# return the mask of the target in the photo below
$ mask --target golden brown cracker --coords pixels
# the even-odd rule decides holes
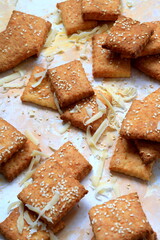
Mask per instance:
[[[154,55],[159,54],[160,54],[160,21],[156,21],[152,22],[145,22],[145,24],[149,25],[154,31],[154,32],[149,41],[142,52],[141,51],[140,56]]]
[[[95,95],[89,98],[84,99],[72,107],[71,107],[67,110],[61,115],[61,119],[67,122],[69,121],[73,126],[78,128],[84,131],[86,131],[88,126],[90,125],[91,127],[91,132],[94,133],[105,119],[107,117],[108,109],[106,105],[106,113],[103,114],[102,117],[101,117],[95,121],[89,124],[86,124],[86,122],[90,117],[87,112],[86,108],[92,109],[92,117],[100,111],[98,109],[97,98],[105,105],[103,102],[101,95],[97,93],[98,96]],[[111,96],[108,94],[104,92],[102,93],[110,102],[111,100]]]
[[[160,142],[160,128],[159,130],[160,113],[159,109],[160,103],[160,88],[155,91],[147,96],[144,100],[138,101],[140,100],[134,100],[127,114],[122,123],[122,127],[121,128],[120,133],[123,137],[133,139],[140,139],[152,141]]]
[[[130,59],[121,59],[119,55],[117,55],[109,50],[103,48],[102,45],[104,44],[108,34],[106,33],[102,33],[104,34],[97,34],[93,36],[92,45],[92,50],[93,70],[93,76],[99,78],[108,78],[126,77],[130,77],[131,73]]]
[[[127,17],[121,15],[114,24],[109,33],[104,44],[103,43],[103,47],[111,50],[111,51],[119,53],[124,56],[128,58],[134,58],[138,56],[141,51],[142,51],[149,41],[152,34],[153,34],[153,30],[150,26],[140,22]]]
[[[77,31],[84,30],[88,30],[97,26],[97,21],[85,21],[82,16],[82,7],[81,9],[82,0],[67,0],[67,1],[59,3],[57,3],[57,8],[61,10],[61,14],[63,23],[65,27],[67,34],[70,35],[77,32]]]
[[[156,160],[159,158],[160,158],[160,143],[156,142],[149,141],[143,140],[135,140],[135,143],[139,152],[140,155],[145,164],[147,164]]]
[[[42,47],[45,42],[47,35],[50,30],[51,26],[51,23],[39,17],[32,15],[31,15],[17,11],[13,11],[13,12],[10,19],[8,24],[6,30],[0,33],[0,72],[3,72],[10,69],[14,67],[24,60],[30,57],[30,56],[37,55],[40,53]]]
[[[36,145],[29,140],[27,140],[27,141],[20,150],[13,155],[12,156],[6,163],[2,163],[1,168],[0,166],[0,171],[5,177],[8,181],[12,181],[15,178],[23,171],[28,167],[32,159],[32,154],[33,150],[38,150],[38,149],[37,145]]]
[[[51,174],[43,172],[44,178],[37,178],[33,183],[29,185],[25,188],[18,194],[18,198],[29,208],[29,206],[35,207],[41,210],[48,204],[55,195],[57,195],[57,200],[53,206],[49,210],[45,211],[45,213],[40,219],[42,220],[51,228],[55,226],[70,210],[76,203],[80,201],[88,191],[81,185],[78,181],[71,177],[67,177],[63,168],[59,164],[55,162],[55,165]]]
[[[37,240],[37,239],[50,240],[50,236],[47,228],[39,221],[40,226],[37,229],[37,232],[36,229],[36,228],[34,228],[35,232],[31,230],[32,228],[26,221],[25,219],[24,222],[24,226],[22,234],[19,233],[17,226],[17,221],[20,215],[18,206],[17,208],[14,209],[10,214],[4,221],[0,223],[0,232],[6,239],[11,240],[17,240],[19,239],[24,240],[28,239]],[[62,229],[64,228],[64,223],[61,221],[59,225],[57,225],[53,232],[56,233]],[[35,221],[36,219],[36,215],[35,215],[30,211],[25,209],[25,213],[26,211],[29,215],[32,221]],[[45,230],[44,230],[45,228],[47,229]]]
[[[6,121],[4,119],[0,118],[0,164],[7,161],[10,157],[20,149],[22,148],[25,143],[27,139],[25,136],[14,127]]]
[[[134,66],[145,74],[155,79],[160,81],[160,55],[155,55],[151,56],[148,56],[140,57],[134,60],[133,62]]]
[[[40,79],[40,77],[36,78],[35,75],[37,73],[45,71],[45,69],[41,67],[37,66],[33,69],[33,71],[25,89],[21,97],[21,100],[24,102],[29,102],[34,103],[41,106],[46,107],[52,108],[52,109],[56,110],[57,108],[54,101],[54,96],[52,91],[51,90],[50,83],[47,76],[44,77],[42,81],[37,87],[33,87],[35,83],[37,83]]]
[[[51,83],[51,87],[52,89],[55,93],[61,107],[66,107],[84,98],[92,96],[94,93],[93,89],[90,83],[87,78],[82,65],[80,61],[76,60],[75,60],[68,63],[49,70],[48,71],[49,79]]]
[[[120,13],[120,0],[112,0],[108,1],[104,0],[82,0],[82,10],[83,18],[86,20],[90,20],[107,21],[115,21]]]
[[[40,177],[42,176],[44,172],[48,172],[48,174],[52,172],[52,162],[54,168],[54,163],[55,161],[59,163],[64,169],[68,174],[70,176],[71,176],[77,180],[80,181],[86,176],[88,175],[92,168],[92,167],[88,161],[84,158],[82,154],[78,153],[80,152],[73,146],[73,144],[69,141],[64,144],[49,158],[37,168],[32,177],[34,180],[38,177]]]
[[[143,162],[133,141],[125,139],[121,137],[119,137],[116,145],[115,150],[110,162],[110,170],[116,172],[123,173],[123,174],[139,178],[143,180],[149,180],[152,174],[152,171],[153,163],[151,163],[147,165]]]
[[[110,239],[119,240],[127,240],[132,239],[136,240],[143,239],[150,239],[150,236],[154,234],[153,230],[151,226],[147,220],[145,213],[144,213],[140,202],[137,193],[133,193],[116,198],[115,200],[111,200],[103,204],[92,207],[90,211],[89,210],[89,215],[92,227],[96,240],[112,240]]]

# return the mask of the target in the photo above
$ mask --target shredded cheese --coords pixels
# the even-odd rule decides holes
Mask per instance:
[[[55,40],[56,34],[57,36],[58,30],[56,29],[51,29],[51,30],[48,37],[44,46],[46,49],[46,47],[50,47],[51,43]]]
[[[21,186],[28,180],[29,180],[35,171],[35,169],[33,169],[34,165],[37,165],[39,162],[41,158],[41,156],[39,155],[35,155],[37,156],[34,156],[29,166],[27,173],[26,173],[24,178],[21,180],[20,185]]]
[[[129,102],[136,98],[137,94],[137,92],[136,88],[130,87],[126,87],[128,88],[122,88],[118,89],[117,94],[118,94],[122,96],[124,101],[127,102]]]
[[[28,211],[25,211],[24,214],[24,219],[27,223],[28,225],[33,226],[33,222],[34,223],[31,219],[29,214]]]
[[[55,92],[54,95],[54,101],[56,106],[59,113],[62,114],[63,113],[61,109],[57,98]]]
[[[48,155],[42,152],[37,150],[33,150],[31,155],[33,156],[37,156],[50,157]]]
[[[18,71],[17,73],[9,74],[11,75],[1,78],[0,79],[0,86],[4,86],[3,85],[16,79],[21,77],[21,75]]]
[[[106,192],[108,192],[113,190],[113,187],[111,183],[101,183],[98,185],[99,186],[95,188],[95,198],[99,200],[98,196],[97,195],[99,194],[105,196],[107,196],[103,193]]]
[[[3,86],[5,88],[18,88],[19,89],[24,87],[25,86],[25,82],[21,82],[17,83],[13,82],[14,83],[9,82],[11,83],[4,83]]]
[[[93,111],[93,109],[91,107],[87,106],[85,108],[88,116],[91,117],[92,117]]]
[[[103,116],[103,112],[99,111],[101,112],[99,112],[94,115],[89,119],[85,122],[85,125],[87,125],[94,122],[99,119]]]
[[[40,76],[40,78],[36,83],[32,84],[32,87],[35,88],[40,85],[46,74],[47,70],[47,68],[45,71],[34,74],[35,78],[39,78]]]
[[[68,122],[64,124],[61,128],[61,129],[58,130],[60,134],[63,134],[64,133],[70,128],[71,124],[72,123]]]
[[[19,233],[22,234],[24,226],[24,216],[23,218],[24,210],[24,206],[22,202],[19,207],[19,212],[20,214],[17,221],[17,228]]]
[[[30,210],[34,211],[39,214],[37,220],[32,224],[35,225],[36,225],[38,221],[41,217],[48,219],[46,220],[52,222],[52,220],[46,216],[45,217],[45,212],[51,209],[59,200],[60,195],[59,192],[56,191],[54,194],[54,196],[52,198],[42,210],[39,209],[39,208],[31,206],[31,205],[26,204],[26,205]]]
[[[106,107],[102,102],[101,100],[97,98],[96,100],[98,107],[98,111],[100,111],[104,113],[106,113]]]
[[[26,137],[36,145],[40,144],[39,143],[39,140],[35,137],[31,131],[27,130],[25,132]]]
[[[106,118],[101,124],[92,137],[93,142],[96,144],[100,138],[101,136],[104,132],[108,126],[108,121]]]
[[[14,202],[10,204],[9,203],[8,210],[7,208],[8,214],[14,207],[15,209],[15,207],[20,205],[21,201],[18,201]]]

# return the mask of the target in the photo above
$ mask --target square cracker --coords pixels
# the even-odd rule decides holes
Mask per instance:
[[[136,240],[143,239],[156,239],[156,235],[153,231],[151,226],[147,220],[145,213],[144,213],[140,202],[137,193],[133,193],[119,197],[114,200],[111,200],[103,204],[92,207],[90,211],[89,210],[89,215],[92,227],[96,240],[112,240],[110,239],[119,240],[127,240],[132,239]],[[154,235],[154,238],[149,238]]]
[[[160,142],[160,130],[158,126],[160,119],[160,113],[159,109],[160,103],[160,88],[154,92],[150,94],[145,98],[141,101],[137,100],[134,100],[127,114],[122,123],[122,127],[121,128],[120,133],[123,137],[133,139],[141,139],[153,141]]]
[[[150,26],[154,31],[154,32],[150,39],[148,43],[140,54],[140,56],[154,55],[159,54],[160,54],[160,21],[156,21],[152,22],[146,22],[145,24]]]
[[[66,107],[84,98],[92,96],[94,92],[90,83],[87,78],[81,62],[77,60],[68,63],[49,70],[48,71],[49,79],[51,83],[51,87],[54,92],[55,90],[55,93],[61,107]]]
[[[101,78],[108,78],[126,77],[130,77],[131,73],[130,59],[121,59],[120,57],[109,50],[102,48],[103,43],[104,44],[108,34],[106,33],[102,33],[104,34],[97,34],[93,36],[92,45],[92,49],[93,69],[93,73],[94,77]]]
[[[52,169],[54,166],[54,162],[58,162],[64,169],[68,174],[70,176],[71,176],[77,180],[80,181],[86,176],[88,175],[92,168],[92,167],[88,161],[84,158],[82,154],[80,154],[78,150],[74,147],[72,143],[68,141],[64,144],[49,158],[37,168],[32,177],[34,180],[38,177],[41,177],[45,171],[45,175],[48,171],[48,176],[51,172],[52,174]]]
[[[82,16],[82,7],[81,9],[82,0],[67,0],[67,1],[59,3],[57,3],[57,8],[61,10],[62,20],[66,30],[67,34],[70,35],[80,30],[88,30],[97,26],[97,21],[85,21]]]
[[[73,126],[78,128],[84,131],[86,131],[88,126],[90,125],[91,127],[91,132],[94,133],[105,119],[107,116],[108,111],[108,107],[106,105],[106,113],[103,114],[102,117],[101,117],[95,121],[89,124],[84,123],[90,118],[90,117],[87,112],[87,108],[91,109],[93,114],[91,115],[93,116],[99,112],[98,108],[97,99],[99,99],[105,106],[106,104],[101,96],[99,92],[100,92],[107,98],[110,103],[112,99],[111,96],[111,95],[105,92],[97,91],[95,89],[96,93],[97,94],[89,98],[84,99],[68,109],[61,115],[61,119],[66,122],[70,121]]]
[[[10,124],[6,121],[4,119],[0,118],[0,165],[4,162],[5,162],[15,153],[20,149],[22,148],[25,143],[27,139],[25,136]]]
[[[159,158],[160,158],[160,143],[156,142],[149,141],[143,140],[135,140],[135,143],[139,152],[140,155],[144,163],[147,164],[156,160]]]
[[[0,72],[2,72],[10,69],[14,67],[24,60],[30,57],[30,56],[37,55],[39,54],[44,43],[46,39],[47,35],[50,30],[51,26],[51,23],[39,17],[32,15],[31,15],[17,11],[13,11],[13,12],[10,19],[8,24],[6,30],[0,33]]]
[[[134,60],[133,62],[134,66],[145,74],[155,79],[160,81],[160,54],[158,55],[148,56],[140,57]]]
[[[37,239],[50,240],[48,229],[44,230],[44,228],[42,225],[42,224],[38,227],[37,231],[36,231],[32,233],[30,225],[25,221],[24,222],[24,228],[22,234],[19,233],[17,226],[17,221],[20,215],[18,206],[17,208],[14,209],[10,214],[4,221],[0,223],[0,232],[6,239],[11,240],[15,240],[19,239],[24,240],[28,239],[37,240]],[[62,222],[60,222],[53,230],[54,233],[56,233],[60,231],[60,230],[64,228],[64,223]],[[35,221],[36,219],[36,218],[35,214],[30,211],[25,209],[25,212],[29,212],[28,213],[32,221]],[[34,230],[36,230],[35,227]]]
[[[18,198],[27,206],[27,208],[33,207],[32,212],[35,206],[36,209],[42,210],[51,200],[57,192],[57,201],[49,210],[45,211],[44,215],[40,219],[44,221],[50,228],[54,227],[70,210],[76,203],[80,201],[88,191],[76,180],[70,176],[66,176],[64,170],[56,161],[52,173],[50,174],[44,172],[44,178],[37,178],[33,183],[29,185],[25,188],[18,194]]]
[[[120,0],[112,0],[108,1],[104,0],[82,0],[82,13],[85,20],[91,20],[108,21],[115,21],[120,13]]]
[[[153,30],[150,26],[140,22],[127,17],[120,15],[109,32],[103,47],[109,49],[114,52],[120,53],[126,57],[129,58],[134,58],[138,56],[139,54],[144,48],[149,41],[151,36],[153,32]]]
[[[131,176],[139,178],[143,180],[149,180],[152,174],[152,171],[153,163],[151,163],[147,165],[143,162],[133,141],[125,139],[121,137],[119,137],[116,145],[115,150],[110,162],[110,170],[113,171],[125,174]]]
[[[36,78],[35,75],[37,73],[45,71],[45,69],[41,67],[37,66],[33,69],[33,70],[30,78],[21,97],[21,100],[24,102],[29,102],[34,103],[41,106],[51,108],[55,110],[57,109],[54,100],[54,96],[50,86],[50,81],[49,81],[47,76],[45,76],[40,84],[36,87],[32,87],[32,85],[39,81],[40,77]]]
[[[20,150],[13,155],[12,156],[7,162],[1,164],[0,171],[5,177],[8,181],[12,181],[15,178],[23,171],[28,167],[32,159],[32,154],[33,150],[38,150],[38,149],[37,145],[36,145],[29,140],[27,140],[27,141]]]

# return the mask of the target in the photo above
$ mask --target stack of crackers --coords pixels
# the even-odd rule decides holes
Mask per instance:
[[[160,56],[159,58],[160,50],[160,21],[153,22],[141,23],[123,15],[119,15],[119,17],[111,28],[108,33],[101,34],[93,36],[93,75],[96,77],[130,77],[130,59],[132,59],[134,65],[140,70],[146,74],[160,81]]]
[[[36,77],[36,74],[40,73],[45,71],[45,69],[38,66],[34,68],[30,78],[26,87],[20,99],[24,102],[29,102],[37,104],[41,106],[48,107],[56,110],[57,106],[60,113],[60,118],[66,122],[70,122],[73,126],[85,131],[90,124],[91,128],[91,132],[95,132],[107,116],[108,109],[105,101],[104,100],[103,95],[110,103],[112,99],[110,94],[97,89],[93,90],[91,84],[87,78],[86,74],[83,68],[82,64],[78,59],[73,61],[48,70],[46,75],[38,86],[34,87],[37,82],[38,82],[40,77]],[[90,119],[100,112],[100,117],[96,120],[91,123],[87,121]],[[101,108],[104,108],[102,113]],[[58,102],[58,107],[56,103],[56,102]]]
[[[14,179],[24,170],[28,167],[32,159],[32,153],[34,150],[38,150],[38,146],[36,145],[28,139],[20,132],[14,127],[6,121],[4,119],[0,118],[0,173],[3,174],[8,181],[12,181]]]
[[[79,152],[73,145],[71,142],[67,142],[51,156],[38,166],[32,177],[33,182],[26,187],[18,194],[18,198],[24,203],[19,208],[15,208],[13,211],[4,222],[0,223],[0,231],[6,238],[15,240],[20,239],[37,239],[50,239],[52,232],[56,233],[64,228],[65,224],[62,219],[70,210],[88,192],[79,182],[81,180],[91,171],[92,167],[89,163]],[[19,218],[22,210],[23,214],[22,219],[24,222],[22,229],[19,229]]]
[[[149,180],[152,174],[152,168],[154,163],[160,156],[160,102],[160,88],[149,95],[142,100],[134,100],[125,118],[122,123],[122,126],[120,132],[120,136],[118,139],[114,154],[111,160],[110,165],[110,170],[132,176],[137,177],[143,180]]]

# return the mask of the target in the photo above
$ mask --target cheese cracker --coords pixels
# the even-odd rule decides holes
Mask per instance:
[[[107,98],[110,103],[112,98],[111,98],[110,94],[106,93],[107,92],[96,91],[96,95],[93,96],[89,98],[87,98],[79,102],[75,105],[74,105],[67,110],[61,115],[61,119],[66,122],[70,121],[73,126],[78,128],[84,131],[86,131],[88,126],[91,126],[91,132],[94,133],[105,119],[107,116],[108,111],[108,107],[104,101],[103,97],[101,97],[100,93]],[[88,123],[87,125],[87,120],[88,120],[96,114],[98,114],[98,112],[100,112],[98,104],[98,99],[103,104],[106,111],[99,118],[91,123]],[[91,112],[91,116],[90,117],[89,112]]]
[[[0,118],[0,164],[7,161],[10,157],[20,149],[22,148],[26,141],[27,140],[25,136],[10,124],[6,121],[4,119]]]
[[[32,15],[31,15],[17,11],[13,11],[13,12],[10,19],[8,24],[6,30],[0,33],[0,72],[3,72],[12,68],[31,56],[39,54],[49,32],[51,27],[51,23],[39,17]]]
[[[92,168],[92,167],[89,163],[83,156],[83,155],[79,153],[79,151],[75,148],[71,142],[67,142],[61,146],[56,152],[37,168],[32,177],[34,179],[35,179],[42,176],[44,172],[49,174],[52,173],[52,168],[54,168],[54,162],[58,162],[64,169],[68,174],[70,176],[71,176],[79,181],[81,181],[84,177],[88,175]]]
[[[115,21],[120,13],[120,0],[112,0],[108,1],[104,0],[82,0],[82,10],[83,16],[85,20],[90,20],[107,21]]]
[[[131,73],[130,59],[121,59],[120,56],[115,54],[109,50],[103,48],[102,45],[104,44],[107,37],[107,33],[102,33],[104,34],[97,34],[93,36],[92,45],[92,49],[93,69],[93,76],[99,78],[113,78],[126,77],[130,77]]]
[[[81,8],[82,0],[67,0],[67,1],[59,3],[57,3],[57,8],[61,10],[62,20],[66,30],[67,34],[70,35],[77,32],[77,31],[84,30],[88,30],[97,26],[97,21],[85,21],[82,16],[82,10]]]
[[[159,109],[160,103],[160,88],[154,92],[148,95],[144,100],[140,101],[138,100],[134,100],[125,118],[122,123],[122,127],[121,128],[120,133],[123,137],[133,139],[142,139],[152,141],[160,142],[160,130],[159,126],[160,118],[160,113]]]
[[[140,57],[134,60],[133,65],[134,63],[134,66],[145,74],[159,81],[160,81],[160,55],[154,55],[152,56],[148,56]]]
[[[125,138],[119,137],[116,145],[115,150],[110,162],[110,170],[116,172],[122,173],[127,175],[139,178],[143,180],[149,180],[152,174],[152,169],[153,163],[151,163],[147,165],[143,162],[133,141],[124,139]]]
[[[141,51],[140,56],[154,55],[159,54],[160,54],[160,21],[155,21],[153,22],[146,22],[145,24],[149,25],[152,29],[153,27],[154,32],[149,41],[142,52]]]
[[[76,60],[73,61],[65,64],[52,69],[49,69],[48,72],[49,79],[51,83],[51,87],[52,89],[55,93],[61,107],[66,107],[84,98],[92,96],[94,93],[93,89],[90,83],[87,78],[82,65],[80,61]]]
[[[88,191],[81,185],[78,181],[71,177],[66,175],[64,171],[58,163],[55,163],[52,173],[50,174],[44,172],[44,178],[37,178],[33,183],[29,185],[25,188],[18,194],[18,198],[26,205],[26,207],[35,212],[39,213],[48,205],[48,210],[39,218],[42,220],[51,228],[55,226],[70,210],[76,203],[80,201]]]
[[[147,164],[156,160],[159,158],[160,158],[160,143],[156,142],[149,141],[143,140],[135,140],[135,143],[139,152],[140,155],[145,164]]]
[[[90,211],[89,210],[89,215],[92,227],[95,237],[94,239],[99,240],[112,240],[110,239],[119,240],[128,240],[135,239],[133,240],[148,239],[156,239],[156,235],[153,230],[146,217],[145,213],[144,213],[140,202],[137,193],[133,193],[119,197],[114,200],[111,200],[103,204],[92,207]]]
[[[36,87],[34,87],[34,83],[35,85],[40,79],[40,77],[36,78],[36,74],[42,72],[46,71],[45,70],[44,68],[37,66],[36,66],[33,71],[25,89],[21,97],[21,100],[24,102],[29,102],[34,103],[41,106],[51,108],[55,110],[57,109],[54,101],[54,97],[53,92],[52,92],[50,87],[50,83],[47,76],[45,76],[40,84]]]
[[[151,36],[153,33],[153,29],[148,25],[132,19],[121,15],[114,24],[109,33],[103,46],[103,47],[111,50],[114,52],[120,53],[122,55],[128,58],[134,58],[138,56],[141,51],[142,51],[149,41]]]

